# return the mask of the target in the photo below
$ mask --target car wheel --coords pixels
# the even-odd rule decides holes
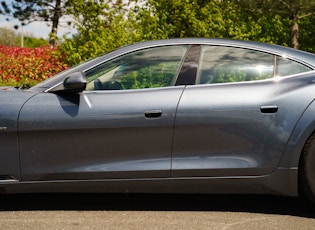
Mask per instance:
[[[309,139],[305,145],[303,149],[303,150],[299,165],[299,190],[300,196],[308,202],[315,206],[315,134],[313,134]]]

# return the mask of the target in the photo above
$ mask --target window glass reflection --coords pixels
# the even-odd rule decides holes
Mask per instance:
[[[201,54],[200,65],[197,82],[199,84],[207,84],[231,82],[251,81],[256,80],[265,79],[273,77],[274,68],[273,61],[273,55],[265,53],[247,49],[237,48],[232,47],[212,46],[203,46]]]
[[[160,47],[147,49],[127,54],[98,66],[86,72],[87,80],[87,90],[108,90],[131,89],[135,89],[150,88],[171,86],[174,85],[178,72],[187,50],[187,46],[168,46],[164,47]]]

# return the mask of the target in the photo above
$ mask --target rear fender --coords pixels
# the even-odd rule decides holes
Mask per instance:
[[[313,101],[304,112],[295,127],[290,137],[282,158],[279,165],[280,168],[298,168],[300,157],[304,146],[308,139],[312,134],[315,130],[315,101]]]

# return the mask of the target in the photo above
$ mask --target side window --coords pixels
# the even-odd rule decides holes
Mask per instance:
[[[86,72],[87,82],[87,90],[108,90],[131,89],[135,89],[150,88],[172,86],[176,80],[180,66],[185,56],[188,46],[165,46],[164,47],[150,48],[130,53],[104,63]]]
[[[299,63],[293,61],[282,57],[277,56],[277,71],[276,76],[282,77],[283,76],[287,76],[304,72],[311,71],[312,69]]]
[[[213,46],[202,46],[201,56],[200,61],[198,75],[197,80],[197,84],[207,84],[231,82],[251,81],[256,80],[265,79],[273,77],[274,69],[274,56],[266,53],[248,49],[237,48],[233,47]]]

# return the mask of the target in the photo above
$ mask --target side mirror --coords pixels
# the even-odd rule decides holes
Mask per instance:
[[[81,72],[76,72],[71,74],[64,80],[63,84],[64,90],[67,92],[72,92],[77,93],[81,92],[86,89],[86,81],[85,74]]]

